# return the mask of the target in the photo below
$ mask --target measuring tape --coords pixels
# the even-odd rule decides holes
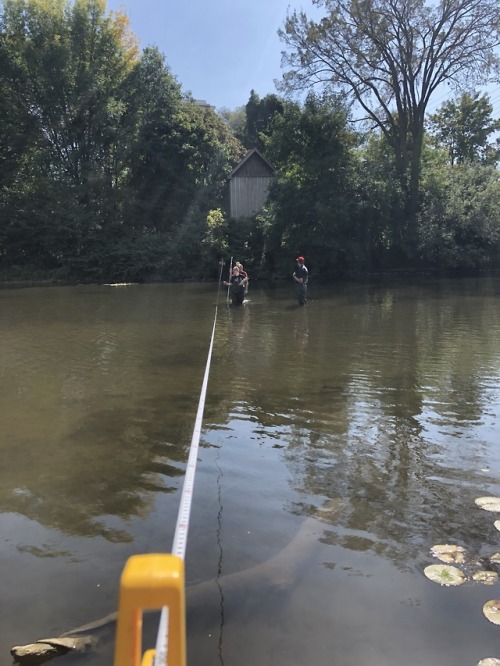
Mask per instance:
[[[192,438],[181,498],[180,505],[174,537],[172,550],[172,554],[176,555],[184,559],[187,541],[194,483],[200,436],[210,369],[212,352],[214,341],[217,317],[217,305],[216,310],[211,339],[205,371]]]
[[[189,455],[184,480],[176,526],[173,540],[172,553],[184,560],[186,550],[196,469],[205,403],[217,320],[218,301],[220,289],[220,281],[222,273],[222,263],[219,279],[219,286],[212,333],[198,406],[191,442]],[[157,637],[154,666],[167,666],[168,660],[168,608],[163,606],[161,614]]]

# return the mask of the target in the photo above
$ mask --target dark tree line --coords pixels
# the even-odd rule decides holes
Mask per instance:
[[[283,60],[288,67],[284,80],[284,89],[308,89],[317,83],[342,93],[364,113],[368,122],[378,129],[390,147],[403,197],[400,223],[399,250],[409,260],[417,258],[420,184],[426,112],[431,98],[442,84],[460,85],[466,80],[476,83],[486,83],[491,72],[498,75],[500,60],[496,52],[500,38],[497,0],[447,0],[426,4],[419,0],[319,0],[317,4],[324,8],[324,17],[318,22],[309,20],[304,13],[293,12],[288,18],[281,36],[289,48]]]
[[[302,14],[289,16],[282,36],[288,47],[285,87],[305,89],[320,81],[322,87],[299,103],[270,93],[261,99],[253,89],[246,106],[218,113],[199,106],[185,93],[156,48],[147,48],[140,54],[124,14],[106,11],[105,0],[2,0],[0,6],[0,275],[5,279],[39,279],[129,281],[216,278],[219,259],[237,255],[256,277],[288,276],[291,257],[304,253],[311,269],[326,280],[341,273],[406,267],[473,268],[497,266],[500,225],[499,145],[494,140],[499,127],[488,98],[474,91],[450,99],[429,118],[424,112],[437,85],[475,71],[477,80],[498,65],[494,50],[499,21],[491,0],[449,0],[430,11],[417,0],[352,2],[324,0],[325,20],[315,24]],[[250,219],[228,220],[227,176],[249,148],[260,148],[277,172],[264,210]],[[351,102],[353,97],[369,122],[362,123]]]
[[[4,275],[49,276],[62,278],[135,280],[183,277],[193,259],[199,260],[201,255],[186,248],[199,247],[206,232],[206,217],[209,211],[225,204],[224,177],[245,152],[243,147],[216,113],[201,108],[184,94],[157,49],[149,48],[140,54],[125,17],[119,13],[107,13],[104,0],[92,0],[29,2],[25,0],[4,0],[0,22],[0,219],[0,256]]]

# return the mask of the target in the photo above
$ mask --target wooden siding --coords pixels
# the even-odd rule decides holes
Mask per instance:
[[[233,176],[233,178],[256,178],[269,177],[274,174],[270,167],[259,154],[253,153],[247,160],[242,163]]]
[[[260,211],[267,197],[267,191],[272,178],[268,175],[265,177],[242,177],[238,176],[230,180],[230,217],[234,219],[238,219],[251,216]]]
[[[251,216],[260,211],[266,199],[269,185],[274,176],[274,172],[271,166],[255,147],[246,155],[229,176],[229,182],[230,218],[237,219]]]

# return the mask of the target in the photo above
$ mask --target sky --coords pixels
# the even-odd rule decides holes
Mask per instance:
[[[123,10],[130,20],[130,28],[139,40],[141,49],[150,46],[158,47],[171,71],[181,85],[184,93],[190,92],[194,98],[204,100],[217,109],[227,108],[233,110],[247,103],[252,89],[261,97],[277,92],[274,81],[282,78],[281,51],[285,49],[276,32],[283,27],[288,12],[303,9],[310,18],[319,18],[320,13],[310,0],[107,0],[108,10]],[[493,118],[500,118],[500,85],[496,83],[486,88],[493,106]],[[432,112],[451,95],[446,88],[441,92],[437,91],[428,110]]]
[[[289,9],[304,9],[311,17],[315,15],[312,0],[197,0],[108,0],[107,5],[110,10],[122,9],[129,19],[132,32],[139,38],[141,48],[148,46],[157,46],[164,55],[171,71],[181,85],[184,92],[190,92],[195,99],[202,99],[219,109],[226,107],[232,110],[247,104],[252,88],[260,97],[277,92],[273,80],[281,78],[281,52],[284,47],[277,34],[278,29],[282,28]]]

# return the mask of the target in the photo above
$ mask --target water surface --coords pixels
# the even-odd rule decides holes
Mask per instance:
[[[500,629],[482,617],[482,604],[500,596],[500,589],[470,582],[459,588],[441,588],[424,577],[423,568],[435,561],[428,550],[436,543],[461,543],[474,558],[500,551],[500,534],[493,525],[496,516],[476,508],[475,497],[500,494],[500,312],[498,306],[500,279],[486,277],[387,284],[346,284],[320,288],[311,283],[308,306],[296,306],[292,286],[252,287],[247,302],[240,308],[229,307],[221,291],[186,560],[186,573],[191,590],[188,631],[188,665],[359,666],[475,665],[481,658],[500,655]],[[0,567],[0,640],[7,661],[10,646],[57,634],[105,615],[116,608],[119,576],[127,557],[137,553],[170,551],[180,494],[218,296],[216,285],[136,285],[124,287],[71,287],[0,291]],[[95,666],[112,664],[112,639],[78,663]],[[147,622],[147,641],[155,629]]]

